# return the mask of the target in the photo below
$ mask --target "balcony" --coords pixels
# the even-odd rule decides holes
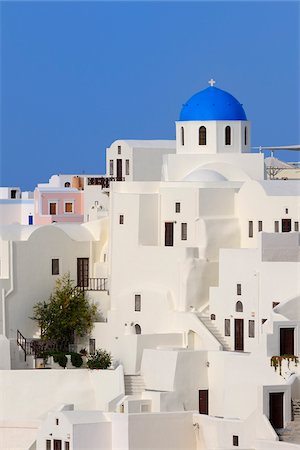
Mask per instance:
[[[125,181],[125,177],[88,177],[87,180],[87,185],[90,186],[94,185],[95,186],[101,186],[102,189],[108,189],[110,186],[110,182],[121,181]]]
[[[86,291],[107,291],[108,289],[108,279],[106,278],[86,278],[88,279],[83,279],[77,286],[78,289]]]

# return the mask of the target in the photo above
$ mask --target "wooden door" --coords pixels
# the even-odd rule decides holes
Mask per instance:
[[[244,349],[244,320],[242,319],[235,319],[235,351],[243,351]]]
[[[82,287],[88,287],[89,271],[89,258],[77,258],[77,286]]]
[[[294,328],[281,328],[280,331],[280,355],[294,355]]]
[[[56,205],[57,207],[56,203],[53,202],[49,204],[49,211],[50,215],[56,215]]]
[[[60,440],[54,440],[54,450],[62,450],[62,441]]]
[[[174,223],[172,222],[165,222],[165,246],[173,246],[174,232]]]
[[[117,159],[117,181],[122,181],[122,159]]]
[[[208,415],[208,390],[199,390],[199,414],[204,414]]]
[[[284,393],[282,392],[279,392],[275,393],[270,393],[269,396],[269,418],[270,422],[275,429],[282,428],[284,427],[283,412],[283,405]]]
[[[291,219],[282,219],[282,232],[290,232],[291,230]]]

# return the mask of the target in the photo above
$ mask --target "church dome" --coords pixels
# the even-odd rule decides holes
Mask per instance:
[[[199,121],[220,120],[229,121],[234,120],[238,121],[247,120],[245,112],[242,105],[238,101],[238,100],[229,93],[213,86],[211,86],[193,95],[182,107],[179,120],[182,121]]]

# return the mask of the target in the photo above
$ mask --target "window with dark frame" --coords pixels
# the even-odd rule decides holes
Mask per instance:
[[[89,341],[89,353],[91,354],[95,354],[96,348],[96,340],[94,338],[90,338]]]
[[[113,176],[114,172],[114,162],[115,161],[111,160],[109,162],[109,172],[110,176]]]
[[[245,127],[244,130],[244,144],[246,147],[247,143],[247,127]]]
[[[299,222],[297,221],[295,222],[294,223],[294,230],[295,232],[299,232]]]
[[[184,129],[185,128],[181,127],[181,145],[184,146]]]
[[[199,145],[206,145],[206,127],[202,126],[199,129]]]
[[[70,183],[71,182],[65,182],[64,187],[69,188],[71,186]]]
[[[239,437],[237,435],[233,435],[233,446],[239,446]]]
[[[141,295],[139,294],[135,294],[135,310],[136,312],[140,312],[141,310]]]
[[[119,144],[117,148],[118,148],[118,154],[121,154],[121,147]]]
[[[56,215],[57,213],[56,208],[57,210],[57,206],[56,202],[50,202],[49,205],[49,214],[52,215]]]
[[[10,194],[11,192],[11,199],[16,199],[16,195],[17,191],[15,190],[11,190]]]
[[[249,320],[249,338],[254,338],[255,336],[255,321],[253,320]]]
[[[129,175],[129,161],[130,160],[126,159],[125,164],[125,171],[126,175]]]
[[[119,224],[124,224],[124,215],[120,215],[119,218]]]
[[[47,439],[46,442],[46,450],[51,450],[51,440]]]
[[[288,208],[285,208],[285,213],[288,214]]]
[[[180,202],[176,202],[175,205],[175,211],[176,213],[180,213],[181,206]]]
[[[230,126],[226,126],[225,129],[225,145],[231,145],[231,128]]]
[[[224,322],[224,332],[225,336],[230,336],[230,319],[225,319]]]
[[[216,315],[215,314],[211,314],[210,319],[211,320],[216,320]]]
[[[58,418],[54,419],[56,420],[56,424],[58,427],[59,423],[59,419]]]
[[[70,450],[70,443],[67,441],[65,441],[64,450]]]
[[[59,259],[57,258],[53,258],[52,261],[52,275],[59,275]]]
[[[272,302],[272,308],[274,308],[280,304],[280,302]]]
[[[65,213],[73,213],[73,203],[71,202],[65,202]]]
[[[236,302],[236,312],[243,312],[243,305],[241,301],[237,301],[239,302]]]
[[[248,226],[248,234],[249,238],[253,238],[253,221],[249,221]]]
[[[187,240],[187,223],[181,223],[181,240]]]
[[[258,232],[262,232],[263,228],[263,222],[262,221],[258,221]]]
[[[241,284],[240,283],[236,285],[237,296],[238,294],[240,296],[242,294],[241,289]]]
[[[275,221],[274,224],[274,230],[275,232],[279,232],[279,221]]]

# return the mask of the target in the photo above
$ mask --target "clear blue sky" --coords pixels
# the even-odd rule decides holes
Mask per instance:
[[[105,150],[115,139],[172,139],[175,135],[174,121],[178,119],[181,106],[192,94],[208,86],[207,81],[213,76],[217,82],[216,86],[232,93],[244,106],[248,119],[252,121],[252,145],[286,145],[299,143],[299,2],[212,2],[1,2],[1,185],[13,185],[32,190],[38,182],[46,182],[53,173],[104,173]],[[290,152],[284,156],[289,160],[295,160],[297,154]]]

